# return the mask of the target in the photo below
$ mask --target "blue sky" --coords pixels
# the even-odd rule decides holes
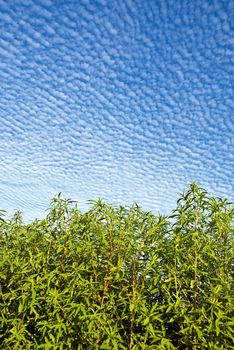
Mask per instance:
[[[233,89],[233,33],[234,1],[180,0],[66,1],[0,0],[0,206],[11,215],[15,209],[23,210],[26,221],[44,215],[51,198],[61,191],[63,196],[77,200],[81,209],[87,208],[86,200],[100,197],[112,203],[129,205],[136,202],[146,210],[151,210],[156,213],[168,213],[175,206],[178,196],[189,182],[196,181],[214,195],[221,196],[234,200],[234,144]]]

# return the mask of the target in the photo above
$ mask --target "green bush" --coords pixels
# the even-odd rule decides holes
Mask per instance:
[[[85,213],[81,213],[72,201],[58,197],[53,199],[48,214],[45,219],[28,224],[24,223],[20,212],[16,212],[12,218],[5,220],[2,210],[0,219],[0,349],[8,350],[33,349],[57,350],[74,349],[121,349],[142,350],[169,349],[192,350],[199,349],[224,350],[233,349],[234,331],[234,232],[233,224],[234,207],[224,199],[210,197],[206,191],[193,183],[177,202],[178,206],[170,216],[156,216],[149,212],[144,212],[136,203],[129,208],[123,206],[115,207],[107,204],[100,200],[92,201],[92,208]]]

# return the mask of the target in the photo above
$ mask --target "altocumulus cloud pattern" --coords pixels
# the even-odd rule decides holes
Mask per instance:
[[[80,208],[86,208],[86,200],[100,197],[114,204],[131,204],[135,201],[146,210],[151,210],[156,213],[166,213],[175,206],[178,195],[188,183],[195,180],[213,194],[234,200],[233,191],[234,148],[233,143],[234,126],[233,109],[233,33],[234,5],[232,1],[184,0],[110,0],[89,1],[29,0],[0,0],[0,187],[1,209],[6,209],[10,215],[16,209],[22,210],[27,220],[43,216],[51,198],[61,191],[63,196],[78,200]]]

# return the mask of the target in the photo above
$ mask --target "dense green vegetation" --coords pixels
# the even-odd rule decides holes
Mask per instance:
[[[72,201],[58,197],[53,199],[47,216],[42,220],[36,220],[28,225],[24,223],[19,211],[12,218],[4,220],[3,210],[0,221],[0,349],[8,350],[33,349],[57,350],[70,349],[133,349],[182,349],[193,350],[197,349],[226,350],[234,348],[234,231],[233,223],[234,206],[226,200],[209,196],[206,191],[193,183],[177,202],[178,206],[170,216],[156,216],[149,212],[144,212],[136,203],[130,207],[114,207],[99,200],[93,201],[91,209],[85,213],[81,213]]]

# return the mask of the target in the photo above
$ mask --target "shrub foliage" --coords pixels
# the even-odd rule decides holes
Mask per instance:
[[[233,349],[234,331],[234,231],[233,223],[234,206],[225,199],[212,197],[203,189],[193,182],[181,196],[177,203],[177,207],[170,216],[157,216],[149,212],[144,212],[136,203],[130,207],[108,205],[101,200],[93,201],[89,211],[82,213],[71,200],[59,197],[53,198],[48,214],[44,219],[28,224],[24,223],[20,212],[16,212],[11,219],[4,220],[4,212],[0,211],[0,349],[43,349],[47,350],[84,349],[129,349],[133,350],[178,349],[194,350],[199,349],[224,350]]]

